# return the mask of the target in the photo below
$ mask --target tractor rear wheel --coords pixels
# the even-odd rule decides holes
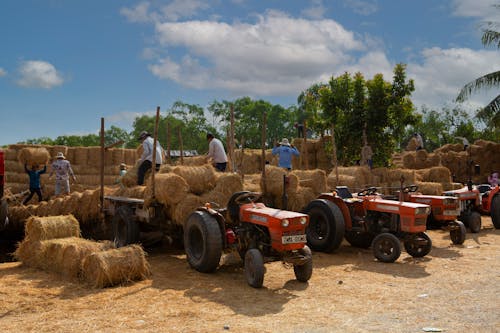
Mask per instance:
[[[309,215],[309,224],[306,231],[308,245],[314,250],[329,253],[339,248],[345,233],[345,223],[344,218],[340,209],[337,205],[330,201],[322,199],[316,199],[309,203],[304,210],[304,213]]]
[[[245,255],[244,266],[244,273],[248,284],[255,288],[261,288],[263,284],[264,276],[265,272],[264,261],[262,253],[257,249],[253,248],[248,250]]]
[[[206,212],[200,211],[195,211],[189,216],[184,228],[184,245],[189,265],[200,272],[206,273],[215,271],[220,261],[222,250],[222,237],[217,220],[212,216]]]
[[[492,222],[494,226],[496,229],[500,229],[500,195],[496,194],[493,198],[491,202],[490,214],[491,216]]]
[[[298,252],[302,255],[306,257],[306,261],[304,264],[300,265],[294,265],[294,271],[296,279],[301,282],[306,282],[311,278],[313,269],[312,253],[310,249],[306,244],[302,249],[298,250]]]
[[[480,213],[476,211],[472,211],[468,216],[466,225],[467,224],[472,234],[473,233],[479,233],[481,229],[481,217]]]
[[[428,254],[431,250],[432,246],[432,242],[429,236],[424,232],[422,232],[411,236],[411,238],[404,241],[404,246],[407,253],[414,257],[423,257]]]
[[[136,243],[140,242],[139,241],[140,232],[138,224],[135,220],[133,212],[131,208],[127,206],[119,206],[116,210],[115,214],[112,219],[114,242],[116,247],[121,247]]]
[[[460,245],[464,243],[466,236],[466,228],[464,224],[460,221],[454,221],[453,224],[454,224],[453,229],[450,230],[450,239],[452,240],[453,244]]]
[[[399,257],[401,253],[401,246],[400,241],[397,237],[392,234],[388,233],[381,233],[375,237],[372,243],[372,248],[375,258],[382,262],[389,263],[396,261]]]
[[[351,231],[346,231],[345,234],[345,238],[351,245],[352,246],[366,249],[370,247],[375,236],[371,233],[367,232]]]

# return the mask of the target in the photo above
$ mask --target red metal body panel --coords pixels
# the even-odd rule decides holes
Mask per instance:
[[[409,193],[405,198],[405,200],[416,203],[426,204],[431,206],[432,213],[434,218],[439,221],[454,221],[460,214],[460,208],[458,200],[455,198],[447,196],[428,195]],[[449,202],[446,205],[445,202]]]
[[[278,251],[287,251],[300,249],[304,247],[304,243],[282,244],[282,236],[293,235],[304,235],[309,219],[308,215],[300,213],[267,207],[262,203],[251,203],[249,204],[245,204],[240,207],[240,220],[246,222],[264,226],[269,230],[273,248]],[[282,227],[282,221],[286,218],[289,222],[288,227]],[[301,224],[300,220],[306,217],[306,224]]]
[[[483,213],[488,214],[490,213],[491,209],[491,201],[496,194],[497,196],[500,191],[500,186],[498,185],[494,187],[489,191],[488,195],[483,195],[482,197],[481,208]]]

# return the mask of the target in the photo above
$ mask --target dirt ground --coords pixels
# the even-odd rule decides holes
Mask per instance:
[[[268,264],[263,289],[254,289],[247,285],[243,275],[241,261],[230,255],[224,258],[225,263],[215,274],[202,274],[190,269],[182,252],[165,249],[155,249],[148,257],[153,273],[151,279],[125,286],[103,289],[91,289],[79,283],[69,281],[57,275],[25,267],[18,263],[0,263],[0,332],[266,332],[422,332],[430,330],[448,332],[500,332],[500,230],[493,229],[490,218],[483,216],[483,230],[478,234],[467,234],[467,239],[462,246],[452,245],[447,232],[433,230],[429,232],[434,244],[431,253],[423,259],[414,259],[405,253],[393,264],[386,264],[375,261],[370,250],[360,250],[345,244],[334,254],[314,253],[314,273],[308,284],[294,281],[293,269],[276,262]]]

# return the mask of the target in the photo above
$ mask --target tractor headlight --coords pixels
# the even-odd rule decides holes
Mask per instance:
[[[281,222],[282,227],[288,227],[289,225],[289,220],[287,219],[283,219]]]
[[[416,208],[416,212],[415,210],[416,215],[423,215],[421,214],[429,215],[430,213],[430,208],[429,206],[427,207],[420,207]]]
[[[301,217],[300,220],[300,224],[305,225],[307,222],[307,218],[305,217]]]

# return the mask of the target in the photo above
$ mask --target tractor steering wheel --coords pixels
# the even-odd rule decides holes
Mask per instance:
[[[261,199],[262,198],[262,194],[257,192],[246,192],[241,194],[234,199],[234,202],[238,205],[247,204],[245,203],[255,202]]]
[[[409,185],[411,186],[407,186],[402,189],[403,192],[405,193],[416,192],[418,190],[418,186],[416,185]]]
[[[376,187],[369,187],[364,189],[359,192],[358,191],[358,196],[366,196],[375,194],[377,191]]]

